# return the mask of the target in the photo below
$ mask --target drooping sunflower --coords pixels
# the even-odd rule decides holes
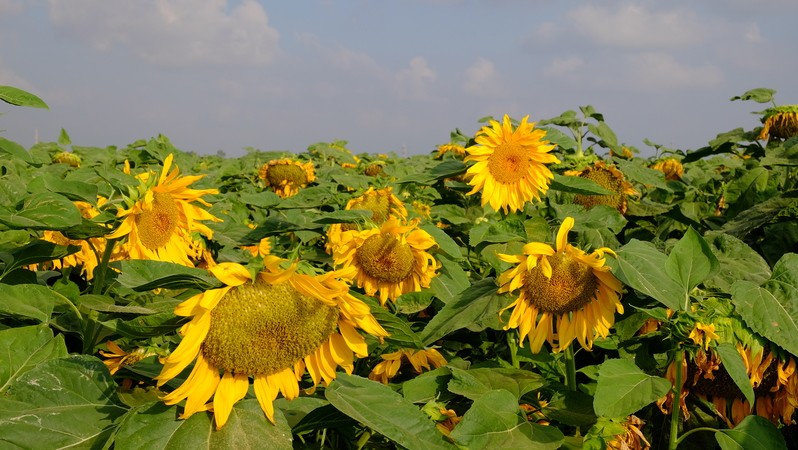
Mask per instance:
[[[540,241],[525,244],[520,255],[498,254],[501,260],[518,265],[501,274],[498,279],[500,293],[520,291],[518,298],[500,312],[513,308],[505,330],[517,327],[521,344],[528,337],[532,353],[539,352],[544,342],[548,342],[556,352],[567,347],[575,338],[586,350],[591,350],[593,341],[599,337],[606,337],[615,320],[615,313],[624,313],[620,298],[623,287],[605,264],[605,253],[615,254],[610,248],[599,248],[589,254],[567,243],[568,233],[574,225],[574,218],[566,217],[559,229],[556,239],[556,249]]]
[[[382,354],[381,357],[382,361],[376,364],[368,376],[368,378],[386,384],[397,375],[404,361],[408,362],[412,366],[415,373],[420,374],[425,370],[430,370],[431,367],[438,368],[447,364],[446,359],[434,348],[417,349],[411,348],[405,348],[394,352]]]
[[[626,179],[624,175],[613,165],[608,165],[601,161],[596,161],[594,165],[579,171],[566,171],[564,175],[575,176],[593,181],[614,194],[608,195],[588,195],[578,194],[574,196],[573,202],[589,209],[597,205],[605,205],[613,207],[623,214],[626,212],[628,203],[627,198],[630,196],[638,195],[638,193]]]
[[[758,137],[759,140],[788,139],[794,136],[798,136],[798,105],[782,105],[765,110],[762,119],[764,125]]]
[[[667,181],[680,180],[684,173],[684,167],[678,159],[669,157],[661,160],[652,165],[651,168],[663,172]]]
[[[127,208],[118,210],[117,217],[124,219],[117,229],[105,238],[110,239],[126,238],[115,249],[117,259],[140,259],[166,261],[193,267],[191,259],[197,256],[197,247],[192,233],[198,233],[210,239],[214,232],[201,221],[222,221],[194,203],[207,207],[211,205],[202,196],[219,193],[216,189],[195,190],[187,187],[205,176],[180,176],[178,166],[170,171],[174,156],[171,154],[165,158],[160,175],[156,178],[152,172],[143,172],[136,176],[140,186],[125,200]]]
[[[350,294],[348,285],[339,278],[350,276],[342,270],[314,276],[297,273],[296,264],[282,270],[283,259],[268,255],[264,261],[265,269],[253,278],[247,268],[234,263],[221,263],[208,270],[226,286],[197,294],[175,307],[175,314],[193,318],[181,330],[183,338],[175,351],[164,360],[164,367],[156,379],[159,386],[174,378],[191,363],[195,363],[192,372],[182,385],[162,398],[169,406],[187,399],[182,418],[187,418],[197,412],[212,407],[217,429],[224,426],[235,403],[245,396],[253,378],[254,392],[267,418],[274,423],[274,400],[280,391],[287,400],[299,396],[299,381],[307,368],[314,385],[332,382],[340,365],[348,374],[353,371],[354,356],[364,357],[368,355],[367,343],[358,328],[380,339],[388,335],[372,315],[368,306]],[[212,404],[206,404],[212,396]]]
[[[282,158],[284,159],[273,160],[263,165],[259,170],[258,177],[279,196],[282,198],[287,198],[297,194],[301,188],[304,188],[315,180],[315,170],[312,162],[303,163],[289,158]]]
[[[481,191],[481,205],[489,204],[496,211],[501,209],[506,213],[523,209],[525,203],[535,199],[540,199],[540,195],[546,193],[553,175],[545,164],[560,163],[557,157],[549,153],[556,146],[544,140],[546,132],[539,129],[534,129],[534,123],[528,123],[529,116],[525,116],[514,130],[509,116],[505,115],[501,124],[493,119],[478,132],[475,138],[476,144],[465,149],[468,154],[463,161],[476,161],[465,173],[471,177],[467,183],[473,187],[468,196]]]
[[[408,224],[403,224],[399,219],[389,218],[381,226],[358,231],[354,230],[342,233],[340,242],[333,250],[332,256],[336,266],[341,265],[345,268],[357,268],[355,277],[358,287],[363,288],[368,296],[373,296],[378,293],[380,302],[383,306],[389,299],[393,301],[404,293],[417,292],[430,285],[431,280],[436,276],[440,263],[427,251],[437,244],[430,234],[418,227],[418,219],[411,220]]]
[[[150,356],[156,355],[156,352],[147,348],[136,348],[128,352],[122,349],[119,345],[112,341],[107,341],[106,345],[108,352],[102,350],[98,351],[100,355],[106,358],[103,362],[109,370],[112,376],[122,367],[132,365]]]
[[[80,247],[80,250],[64,257],[59,260],[54,260],[46,264],[56,269],[64,267],[81,267],[81,275],[85,276],[87,280],[91,280],[94,275],[94,270],[98,265],[98,259],[105,249],[106,243],[106,239],[101,237],[93,237],[86,239],[71,239],[67,237],[62,233],[58,231],[47,230],[42,233],[42,240],[65,246],[71,245]],[[91,219],[97,216],[100,212],[95,206],[83,201],[75,201],[74,204],[78,209],[83,217],[87,219]],[[101,206],[108,200],[103,197],[98,197],[98,207]]]
[[[442,159],[444,155],[448,153],[454,156],[455,158],[460,159],[464,158],[466,155],[466,149],[462,145],[450,143],[438,145],[436,154],[433,159]]]
[[[357,197],[350,199],[344,209],[347,210],[367,210],[372,211],[371,222],[376,225],[381,225],[387,220],[392,218],[401,219],[406,219],[409,214],[403,202],[392,193],[392,188],[388,187],[380,189],[375,189],[371,186],[366,192]],[[328,253],[333,253],[333,249],[340,244],[342,233],[349,231],[358,231],[358,225],[353,223],[337,223],[329,226],[327,230],[327,235],[326,248]]]

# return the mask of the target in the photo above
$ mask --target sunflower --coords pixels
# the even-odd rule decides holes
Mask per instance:
[[[651,166],[652,169],[658,170],[664,173],[666,180],[672,181],[677,180],[681,180],[684,170],[683,166],[679,160],[675,158],[664,158]]]
[[[401,219],[406,219],[409,214],[403,202],[392,193],[392,188],[388,187],[376,190],[371,186],[366,192],[359,196],[349,200],[344,210],[368,210],[373,213],[369,221],[376,225],[381,225],[387,220],[392,218]],[[327,237],[326,248],[328,253],[333,253],[333,249],[340,244],[342,233],[349,231],[358,231],[358,224],[350,223],[338,223],[330,225],[327,231]]]
[[[630,415],[621,423],[614,422],[614,424],[620,426],[624,432],[614,435],[607,443],[607,450],[646,450],[652,447],[641,430],[646,423],[634,415]]]
[[[405,348],[394,352],[382,354],[380,359],[384,360],[376,364],[368,376],[368,378],[386,384],[397,375],[402,365],[403,361],[409,362],[416,374],[420,374],[425,370],[430,370],[431,367],[438,368],[447,364],[446,359],[434,348],[419,349]]]
[[[588,195],[578,194],[574,197],[573,202],[583,206],[588,209],[598,205],[605,205],[613,207],[623,214],[627,211],[627,197],[631,195],[638,195],[638,193],[626,179],[623,174],[613,165],[608,165],[601,161],[596,161],[592,167],[588,167],[580,171],[566,171],[564,175],[575,176],[591,180],[609,191],[613,192],[613,194],[603,195]]]
[[[528,123],[528,116],[524,117],[517,128],[513,128],[509,116],[505,115],[502,123],[492,120],[478,132],[475,138],[476,144],[467,148],[468,154],[463,161],[477,161],[467,171],[466,175],[471,177],[468,184],[474,187],[467,195],[471,195],[481,191],[481,205],[489,204],[496,212],[501,208],[505,213],[523,209],[525,203],[534,199],[540,199],[540,195],[546,193],[553,175],[546,165],[561,162],[549,152],[556,147],[544,139],[546,131],[533,129],[535,123]]]
[[[59,260],[50,261],[48,264],[54,268],[59,269],[63,267],[81,267],[81,275],[85,276],[87,280],[91,280],[94,274],[94,270],[98,265],[98,257],[104,252],[106,244],[106,239],[101,237],[93,237],[86,239],[71,239],[67,237],[62,233],[58,231],[47,230],[42,233],[42,240],[64,246],[70,245],[79,247],[78,251],[64,257]],[[75,201],[74,204],[85,219],[91,219],[95,217],[100,213],[95,206],[83,201]],[[107,200],[103,197],[98,197],[98,206],[102,206]]]
[[[62,151],[52,157],[52,163],[55,164],[59,163],[68,165],[74,168],[78,168],[81,166],[82,160],[80,156],[73,153],[69,152]]]
[[[311,162],[302,163],[289,158],[284,158],[277,160],[272,160],[262,166],[259,170],[258,177],[279,196],[282,198],[287,198],[297,194],[300,188],[303,188],[315,180],[315,173],[313,163]]]
[[[418,220],[414,219],[404,226],[398,219],[391,218],[385,221],[381,226],[359,231],[354,230],[350,232],[342,233],[340,244],[334,248],[332,256],[335,264],[356,268],[356,278],[357,286],[364,289],[367,295],[373,296],[378,292],[380,303],[384,305],[388,299],[395,301],[400,295],[410,292],[418,292],[423,288],[429,287],[432,278],[436,276],[440,265],[427,250],[436,245],[435,240],[425,231],[418,228]]]
[[[545,243],[533,242],[525,245],[520,255],[498,254],[501,260],[518,265],[501,274],[498,279],[500,293],[521,290],[518,298],[499,312],[513,308],[510,318],[504,329],[518,328],[521,342],[528,337],[532,353],[539,353],[544,341],[549,342],[555,352],[567,347],[575,339],[587,350],[591,350],[593,341],[598,337],[606,337],[615,320],[615,312],[624,313],[620,298],[623,287],[605,264],[605,253],[615,254],[610,248],[600,248],[589,254],[567,243],[568,233],[574,225],[574,218],[566,217],[559,229],[556,239],[556,249]]]
[[[368,353],[367,344],[357,328],[381,339],[388,335],[371,314],[368,305],[350,295],[348,285],[338,279],[350,275],[340,271],[313,276],[297,273],[295,264],[285,270],[280,267],[285,261],[269,255],[264,261],[265,269],[253,278],[247,268],[234,263],[221,263],[208,270],[226,286],[197,294],[176,307],[174,314],[193,318],[181,330],[183,338],[176,350],[164,360],[164,367],[156,379],[160,387],[179,374],[191,363],[196,364],[184,384],[162,398],[166,404],[173,405],[187,399],[182,417],[187,418],[199,411],[213,408],[217,429],[224,426],[235,403],[246,395],[252,376],[255,395],[268,419],[274,423],[274,400],[280,391],[289,400],[299,396],[299,381],[307,368],[314,387],[322,382],[328,383],[336,377],[336,368],[340,365],[348,374],[353,371],[354,356],[365,357]],[[212,396],[212,404],[205,405]]]
[[[213,235],[212,230],[199,221],[222,221],[194,203],[210,206],[201,196],[219,193],[216,189],[195,190],[187,187],[200,179],[205,175],[191,176],[180,176],[177,166],[170,173],[173,157],[171,153],[164,161],[162,171],[156,180],[151,172],[145,172],[136,176],[140,184],[131,197],[125,198],[128,208],[119,210],[116,217],[125,218],[116,231],[105,237],[109,239],[128,238],[116,248],[118,259],[140,259],[166,261],[193,267],[190,257],[196,257],[196,239],[191,235],[197,232],[210,239]]]
[[[108,352],[100,350],[99,354],[106,358],[103,362],[109,370],[112,376],[122,367],[132,365],[150,356],[156,355],[155,351],[145,348],[137,348],[128,353],[119,346],[119,345],[112,341],[107,341],[106,345]]]
[[[762,119],[764,125],[758,137],[759,140],[786,139],[798,135],[798,105],[783,105],[765,110]]]
[[[442,159],[444,155],[448,153],[452,155],[458,159],[462,159],[466,154],[466,149],[462,146],[457,144],[450,143],[446,144],[438,145],[436,154],[433,159]]]

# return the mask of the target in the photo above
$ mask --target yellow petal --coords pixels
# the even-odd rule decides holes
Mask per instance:
[[[246,395],[249,385],[248,376],[245,374],[238,374],[234,375],[226,371],[217,387],[213,402],[214,416],[216,423],[216,430],[221,429],[226,423],[232,410],[234,404]]]

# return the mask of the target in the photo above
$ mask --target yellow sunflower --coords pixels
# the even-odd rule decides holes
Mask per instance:
[[[684,169],[681,163],[678,159],[674,158],[664,158],[651,166],[652,169],[658,170],[664,173],[666,180],[680,180],[684,173]]]
[[[209,203],[201,198],[205,195],[219,193],[216,189],[195,190],[187,187],[200,179],[205,175],[189,176],[180,176],[177,166],[170,172],[174,155],[171,154],[165,158],[161,173],[156,179],[151,172],[145,172],[136,176],[140,184],[132,197],[126,198],[127,209],[118,210],[117,217],[124,219],[116,231],[106,236],[107,239],[127,238],[115,250],[117,259],[140,259],[166,261],[193,267],[191,259],[198,256],[193,233],[197,232],[210,239],[213,235],[213,231],[200,221],[222,221],[194,203],[208,207]]]
[[[106,239],[101,237],[94,237],[86,239],[69,239],[62,233],[58,231],[47,230],[42,233],[42,240],[65,246],[71,245],[81,247],[77,252],[66,256],[59,260],[50,261],[46,264],[56,269],[64,267],[81,267],[81,275],[85,276],[87,280],[91,280],[94,274],[94,270],[99,264],[98,258],[103,254],[106,244]],[[79,201],[75,201],[74,203],[84,218],[89,219],[96,217],[99,213],[96,207],[87,202]],[[107,200],[103,197],[98,197],[98,206],[102,206]]]
[[[794,136],[798,136],[798,105],[783,105],[767,109],[764,113],[762,120],[764,125],[757,139],[765,140],[771,139],[788,139]]]
[[[156,378],[159,387],[175,377],[194,361],[194,368],[185,382],[162,399],[169,406],[187,399],[182,417],[187,418],[197,412],[213,408],[217,429],[224,426],[235,403],[247,394],[252,376],[254,391],[262,409],[270,421],[274,422],[274,400],[280,391],[287,400],[299,396],[299,381],[307,368],[314,386],[322,382],[328,383],[336,377],[336,369],[339,365],[348,373],[352,373],[354,357],[365,357],[368,353],[367,344],[357,328],[381,339],[388,334],[372,316],[368,306],[350,294],[348,285],[338,279],[349,275],[341,271],[312,276],[296,273],[296,263],[287,269],[281,269],[282,259],[267,255],[264,270],[254,278],[246,268],[234,263],[221,263],[208,270],[226,286],[198,294],[177,306],[174,314],[193,318],[180,330],[183,338],[176,350],[164,360],[164,367]],[[212,403],[205,405],[212,396]]]
[[[260,168],[258,174],[259,178],[279,196],[282,198],[287,198],[297,194],[301,188],[304,188],[315,180],[315,173],[313,163],[311,162],[302,163],[289,158],[269,161]]]
[[[404,226],[399,219],[389,218],[381,226],[360,231],[354,230],[342,234],[340,244],[333,249],[333,260],[336,265],[342,265],[346,268],[355,267],[357,286],[363,288],[368,296],[373,296],[378,292],[381,304],[385,304],[388,299],[394,300],[404,293],[417,292],[429,286],[431,281],[440,265],[427,250],[437,245],[434,239],[425,231],[418,228],[418,220],[413,220]]]
[[[425,370],[430,370],[431,367],[438,368],[447,364],[446,360],[436,349],[432,348],[420,349],[406,348],[394,352],[382,354],[380,359],[384,360],[376,364],[368,376],[368,378],[386,384],[397,375],[402,365],[403,361],[409,362],[416,374],[420,374]]]
[[[107,341],[106,345],[108,352],[100,350],[98,353],[106,359],[102,361],[108,368],[112,376],[122,367],[132,365],[150,356],[156,355],[155,351],[145,348],[137,348],[128,353],[119,346],[119,345],[112,341]]]
[[[80,168],[82,160],[79,155],[77,155],[71,152],[66,152],[62,151],[52,157],[53,164],[59,163],[68,165],[74,168]]]
[[[607,205],[615,208],[623,215],[627,209],[627,197],[631,195],[638,195],[638,193],[619,170],[613,165],[608,165],[601,161],[596,161],[592,167],[588,167],[580,171],[566,171],[564,175],[575,176],[591,180],[606,189],[614,193],[610,195],[585,195],[579,194],[574,197],[574,203],[581,205],[588,209],[598,205]]]
[[[525,203],[535,199],[540,199],[540,195],[546,193],[553,175],[546,165],[560,162],[555,156],[548,153],[556,147],[545,140],[545,131],[534,128],[534,123],[528,123],[528,116],[524,117],[517,128],[513,128],[509,116],[505,115],[502,123],[492,120],[478,132],[475,138],[476,144],[465,149],[468,153],[464,161],[477,161],[467,171],[466,175],[471,177],[467,183],[474,187],[467,195],[471,195],[481,191],[481,205],[489,204],[496,212],[501,208],[505,213],[523,209]]]
[[[555,352],[565,348],[575,339],[587,350],[591,350],[593,341],[598,337],[606,337],[614,324],[616,312],[623,313],[620,297],[623,287],[605,264],[605,253],[615,254],[610,248],[600,248],[589,254],[567,243],[567,237],[574,224],[573,218],[567,217],[559,228],[556,239],[556,249],[545,243],[535,242],[525,244],[520,255],[498,254],[501,260],[518,265],[499,275],[499,293],[521,290],[518,298],[502,310],[513,308],[510,318],[504,329],[518,328],[521,342],[528,337],[532,353],[539,353],[544,341],[549,342]]]
[[[392,188],[388,187],[376,190],[371,186],[366,192],[356,198],[350,199],[344,209],[347,210],[367,210],[372,211],[371,222],[376,225],[381,225],[387,220],[392,218],[401,219],[406,219],[409,214],[403,202],[392,193]],[[340,244],[342,233],[349,231],[358,231],[358,225],[354,223],[337,223],[329,226],[327,232],[327,237],[326,248],[328,253],[333,253],[334,248]]]
[[[436,154],[433,159],[442,159],[444,155],[448,153],[452,154],[455,158],[462,159],[466,154],[466,149],[462,146],[457,144],[450,143],[446,144],[438,145]]]

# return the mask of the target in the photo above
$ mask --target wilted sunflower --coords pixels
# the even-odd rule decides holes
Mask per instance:
[[[788,139],[794,136],[798,136],[798,105],[782,105],[765,110],[762,119],[764,125],[757,139],[765,140],[772,139]]]
[[[259,178],[279,196],[282,198],[288,198],[298,193],[300,188],[303,188],[315,180],[315,173],[313,163],[311,162],[302,163],[288,158],[269,161],[260,168],[258,174]]]
[[[502,123],[492,120],[478,132],[475,138],[476,144],[465,149],[468,153],[464,161],[477,161],[467,171],[467,176],[471,177],[468,184],[474,187],[467,195],[471,195],[481,191],[481,205],[489,204],[496,211],[501,209],[506,213],[523,209],[525,203],[535,199],[540,199],[540,195],[546,193],[553,175],[546,165],[560,162],[555,156],[548,153],[556,147],[544,139],[546,131],[533,129],[535,123],[527,123],[529,115],[524,117],[517,128],[513,128],[509,116],[505,115]]]
[[[313,276],[296,273],[296,264],[287,269],[279,267],[285,261],[270,255],[264,261],[266,268],[253,279],[247,269],[235,263],[221,263],[208,270],[227,286],[200,293],[175,307],[175,315],[193,318],[181,330],[183,338],[176,350],[164,360],[164,367],[156,379],[160,387],[179,374],[191,363],[195,362],[193,370],[184,383],[162,399],[166,404],[173,405],[187,399],[182,418],[187,418],[199,411],[213,409],[217,429],[224,426],[235,403],[245,396],[250,386],[249,377],[253,378],[254,392],[262,409],[270,421],[274,422],[274,400],[280,391],[289,400],[299,396],[299,381],[307,368],[314,386],[322,382],[328,383],[336,377],[336,369],[339,365],[348,373],[352,373],[354,356],[365,357],[368,353],[367,344],[357,328],[379,338],[388,335],[371,314],[368,306],[350,294],[348,285],[338,278],[349,275],[340,271]],[[205,405],[212,396],[212,404]]]
[[[627,209],[627,197],[631,195],[638,195],[638,193],[626,179],[623,174],[613,165],[608,165],[601,161],[596,161],[592,167],[588,167],[580,171],[566,171],[564,175],[575,176],[591,180],[614,194],[602,195],[587,195],[579,194],[575,195],[573,202],[583,206],[588,209],[598,205],[606,205],[615,208],[623,215]]]
[[[42,240],[65,246],[71,245],[80,247],[80,250],[64,257],[58,260],[54,260],[44,264],[57,269],[64,267],[81,267],[81,275],[85,276],[87,280],[91,280],[94,274],[94,270],[98,265],[98,259],[105,250],[106,243],[106,239],[101,237],[93,237],[86,239],[71,239],[67,237],[62,233],[58,231],[47,230],[42,233]],[[75,201],[74,204],[78,209],[83,217],[87,219],[91,219],[97,216],[99,212],[96,207],[89,203],[81,201]],[[98,206],[102,206],[107,200],[103,197],[98,197]]]
[[[368,378],[386,384],[397,375],[402,365],[403,361],[409,362],[416,374],[421,374],[423,370],[430,370],[431,367],[438,368],[447,364],[446,360],[436,349],[432,348],[420,349],[406,348],[394,352],[382,354],[380,359],[384,360],[376,364],[368,376]]]
[[[684,169],[681,163],[678,159],[672,158],[664,158],[651,166],[652,169],[658,170],[664,173],[666,180],[680,180],[684,173]]]
[[[363,288],[368,296],[374,296],[378,291],[380,303],[384,305],[388,299],[393,301],[401,295],[410,292],[417,292],[429,285],[440,265],[427,250],[436,245],[435,240],[425,231],[418,228],[418,220],[413,220],[404,226],[399,219],[389,218],[381,226],[359,231],[342,232],[340,244],[334,248],[332,257],[336,265],[342,265],[346,268],[355,267],[357,286]]]
[[[641,430],[645,424],[641,419],[633,415],[629,415],[624,422],[614,424],[621,426],[624,432],[614,435],[612,439],[608,440],[607,445],[607,450],[646,450],[652,447]]]
[[[112,376],[121,368],[125,366],[133,365],[141,360],[151,356],[156,355],[156,352],[150,349],[140,347],[128,352],[122,349],[119,345],[112,341],[107,341],[106,345],[108,352],[100,350],[99,354],[105,358],[103,362],[109,370]]]
[[[402,219],[406,219],[408,215],[407,209],[402,201],[392,193],[392,188],[388,187],[376,190],[371,186],[366,192],[359,196],[349,200],[344,210],[368,210],[372,212],[370,220],[374,225],[381,225],[387,220],[391,218]],[[358,231],[358,225],[354,223],[337,223],[329,226],[327,232],[327,237],[326,248],[328,253],[332,253],[334,248],[340,244],[342,233],[349,231]]]
[[[544,342],[549,342],[555,352],[565,348],[575,339],[587,350],[591,350],[593,341],[598,337],[606,337],[614,324],[616,312],[623,313],[620,297],[623,287],[605,264],[605,253],[615,254],[610,248],[600,248],[589,254],[567,243],[567,237],[574,224],[574,218],[566,217],[559,229],[556,239],[556,249],[545,243],[535,242],[525,244],[520,255],[498,254],[501,260],[518,265],[499,275],[499,293],[521,290],[518,298],[500,312],[513,308],[510,318],[504,329],[518,328],[521,342],[528,337],[532,353],[539,352]]]
[[[196,232],[210,239],[213,235],[213,231],[200,221],[222,221],[194,203],[195,202],[205,206],[211,206],[201,197],[219,192],[215,189],[194,190],[187,187],[200,179],[205,175],[189,176],[180,176],[177,166],[170,172],[174,155],[171,154],[165,158],[160,175],[156,179],[153,172],[145,172],[135,176],[140,184],[132,196],[125,199],[127,209],[118,210],[117,217],[125,218],[116,231],[106,236],[107,239],[127,238],[115,248],[117,259],[140,259],[166,261],[187,266],[193,266],[191,258],[197,256],[196,239],[191,235]]]

